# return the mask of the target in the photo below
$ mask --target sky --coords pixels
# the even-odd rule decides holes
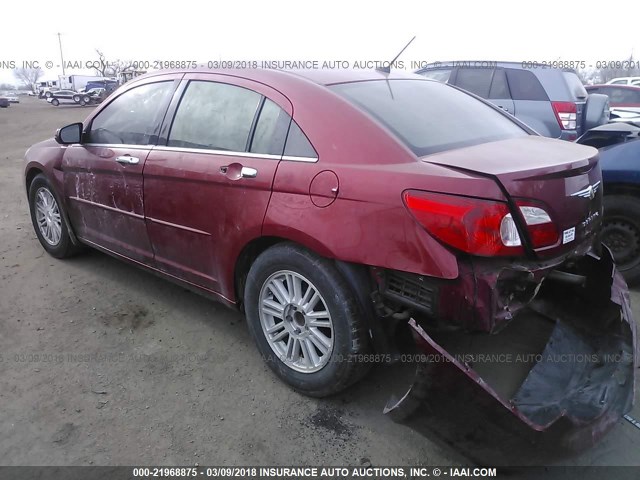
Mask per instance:
[[[38,61],[45,71],[45,79],[54,79],[62,73],[57,32],[61,33],[64,61],[85,63],[96,59],[95,48],[103,51],[108,59],[148,61],[195,61],[206,65],[208,61],[261,60],[310,60],[347,62],[391,60],[415,34],[416,38],[402,56],[405,68],[410,68],[412,62],[427,62],[451,60],[500,60],[525,61],[584,60],[588,66],[598,61],[621,60],[632,54],[640,60],[640,37],[634,28],[609,29],[608,8],[600,12],[585,2],[546,0],[520,2],[496,0],[472,1],[461,0],[439,1],[390,1],[324,0],[320,1],[238,0],[224,2],[183,0],[177,2],[108,0],[83,7],[69,8],[66,15],[55,16],[38,13],[52,10],[50,1],[30,0],[28,9],[21,10],[0,28],[0,83],[16,81],[8,62]],[[77,20],[74,12],[88,11],[87,21]],[[65,73],[87,74],[92,71],[84,69],[69,70]],[[47,69],[47,60],[54,66]]]

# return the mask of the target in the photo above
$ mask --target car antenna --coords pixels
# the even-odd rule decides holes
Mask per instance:
[[[395,63],[396,61],[400,56],[413,41],[415,40],[416,36],[413,36],[413,37],[396,56],[387,66],[379,67],[375,70],[386,73],[390,73],[391,69],[391,65]]]

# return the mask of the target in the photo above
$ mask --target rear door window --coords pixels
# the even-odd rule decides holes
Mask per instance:
[[[459,87],[484,98],[488,98],[493,74],[493,69],[475,68],[460,68],[457,72],[455,84]]]
[[[506,73],[509,87],[513,100],[526,100],[549,101],[549,99],[544,89],[537,78],[532,72],[525,70],[507,68]]]
[[[314,159],[318,157],[317,153],[309,140],[295,121],[291,121],[291,125],[288,133],[284,155],[287,156],[297,157]]]
[[[249,152],[272,155],[282,155],[283,153],[288,130],[291,119],[288,114],[277,105],[269,99],[265,99],[260,112],[251,143]]]
[[[262,99],[260,94],[249,89],[222,83],[191,80],[188,85],[181,100],[174,118],[168,140],[168,146],[244,152],[246,151],[249,138],[255,116]]]

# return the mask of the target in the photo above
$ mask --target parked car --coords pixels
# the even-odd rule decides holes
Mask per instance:
[[[621,77],[615,78],[606,82],[606,84],[611,85],[627,85],[640,86],[640,77],[635,76],[637,77]]]
[[[611,116],[620,118],[640,116],[640,87],[625,85],[591,85],[584,88],[590,93],[606,94],[609,97],[611,110]]]
[[[0,97],[0,108],[6,108],[10,106],[10,103],[8,98],[4,97]]]
[[[575,140],[587,130],[607,122],[610,117],[606,99],[600,96],[590,97],[574,70],[536,67],[516,62],[502,62],[459,61],[435,63],[415,72],[421,75],[457,86],[488,100],[528,125],[541,135],[566,140]]]
[[[541,137],[516,118],[465,91],[415,75],[358,71],[292,71],[258,70],[155,72],[128,82],[92,112],[84,122],[61,127],[53,138],[32,146],[26,153],[24,178],[34,230],[43,248],[54,257],[66,258],[86,244],[246,312],[248,328],[267,364],[288,385],[312,397],[334,394],[362,378],[374,358],[391,358],[395,328],[410,330],[425,357],[444,359],[421,364],[414,388],[386,410],[401,423],[429,416],[427,386],[438,386],[449,401],[462,394],[465,414],[473,409],[525,436],[545,436],[574,445],[597,438],[632,407],[636,346],[627,290],[608,250],[599,243],[602,195],[597,149]],[[449,344],[469,345],[472,338],[497,347],[590,358],[612,352],[620,356],[609,362],[533,362],[511,374],[462,363],[449,354]],[[514,330],[524,335],[514,343]]]
[[[50,95],[47,99],[48,102],[57,107],[60,103],[76,103],[74,98],[78,93],[72,90],[58,90],[56,91],[49,91]]]
[[[600,148],[600,162],[602,169],[604,192],[604,217],[602,238],[604,243],[611,249],[618,268],[629,283],[638,283],[640,279],[640,161],[640,115],[636,124],[619,122],[602,126],[592,130],[579,139],[579,143]]]
[[[6,98],[7,98],[10,103],[20,103],[19,97],[14,93],[7,93],[3,96]]]

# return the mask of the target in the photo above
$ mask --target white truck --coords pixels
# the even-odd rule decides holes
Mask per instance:
[[[98,81],[113,81],[113,79],[99,76],[75,75],[69,75],[67,76],[59,76],[59,81],[60,89],[67,89],[79,92],[83,90],[89,82]]]

